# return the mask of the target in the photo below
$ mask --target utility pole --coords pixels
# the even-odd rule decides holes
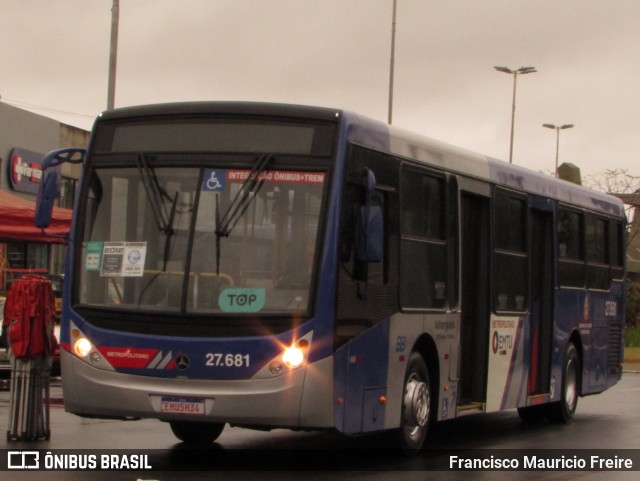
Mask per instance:
[[[389,88],[388,120],[388,124],[392,124],[393,99],[394,79],[395,46],[396,24],[396,18],[397,0],[393,0],[392,32],[391,43],[390,73]]]
[[[111,10],[112,14],[111,35],[109,71],[108,90],[107,109],[110,110],[114,108],[115,98],[116,67],[117,63],[118,32],[119,20],[119,0],[113,0],[113,4]]]

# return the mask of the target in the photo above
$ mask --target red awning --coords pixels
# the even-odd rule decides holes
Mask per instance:
[[[43,242],[50,243],[63,243],[70,229],[72,214],[71,209],[54,208],[51,224],[43,233],[41,229],[34,226],[35,202],[16,196],[0,190],[0,240],[7,241]]]

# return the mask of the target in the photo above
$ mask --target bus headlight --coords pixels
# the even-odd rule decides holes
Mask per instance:
[[[89,340],[83,337],[75,341],[74,348],[74,352],[77,356],[81,358],[85,358],[92,350],[92,346]]]
[[[285,349],[282,356],[282,362],[290,369],[294,369],[302,366],[305,361],[306,356],[309,348],[309,341],[306,339],[301,339],[296,343]]]
[[[313,330],[301,338],[289,344],[285,344],[279,343],[279,353],[266,364],[254,376],[255,379],[263,379],[270,378],[288,373],[305,366],[309,359],[311,339],[313,335]]]
[[[303,350],[296,346],[292,346],[287,348],[286,348],[283,354],[282,359],[286,366],[292,369],[295,368],[300,367],[304,361],[304,355]]]

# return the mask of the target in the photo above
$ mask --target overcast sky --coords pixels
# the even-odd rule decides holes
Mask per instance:
[[[513,162],[539,171],[552,172],[555,164],[556,134],[541,124],[575,124],[575,128],[562,131],[560,138],[560,162],[576,163],[584,174],[601,174],[607,169],[627,169],[630,174],[640,176],[640,0],[398,0],[393,124],[480,153],[508,161],[513,76],[495,71],[493,66],[534,66],[539,72],[518,77]],[[116,95],[116,106],[187,100],[250,100],[308,104],[348,109],[385,121],[387,117],[393,0],[121,0]],[[0,100],[88,129],[98,113],[106,108],[112,0],[0,0],[2,23],[0,30]]]

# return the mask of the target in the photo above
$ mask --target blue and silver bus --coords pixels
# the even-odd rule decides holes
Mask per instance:
[[[61,338],[61,355],[65,410],[81,416],[107,418],[156,418],[169,424],[175,436],[188,443],[209,443],[218,438],[226,424],[261,429],[277,428],[335,430],[347,434],[389,431],[403,448],[415,450],[423,446],[430,424],[464,415],[514,409],[524,418],[541,416],[564,423],[573,417],[579,397],[602,392],[620,380],[623,351],[625,217],[622,203],[616,198],[417,135],[347,111],[292,105],[225,102],[192,102],[121,108],[103,113],[97,119],[86,151],[70,149],[49,153],[38,202],[37,225],[45,227],[56,190],[58,164],[67,161],[82,163],[66,266]]]

